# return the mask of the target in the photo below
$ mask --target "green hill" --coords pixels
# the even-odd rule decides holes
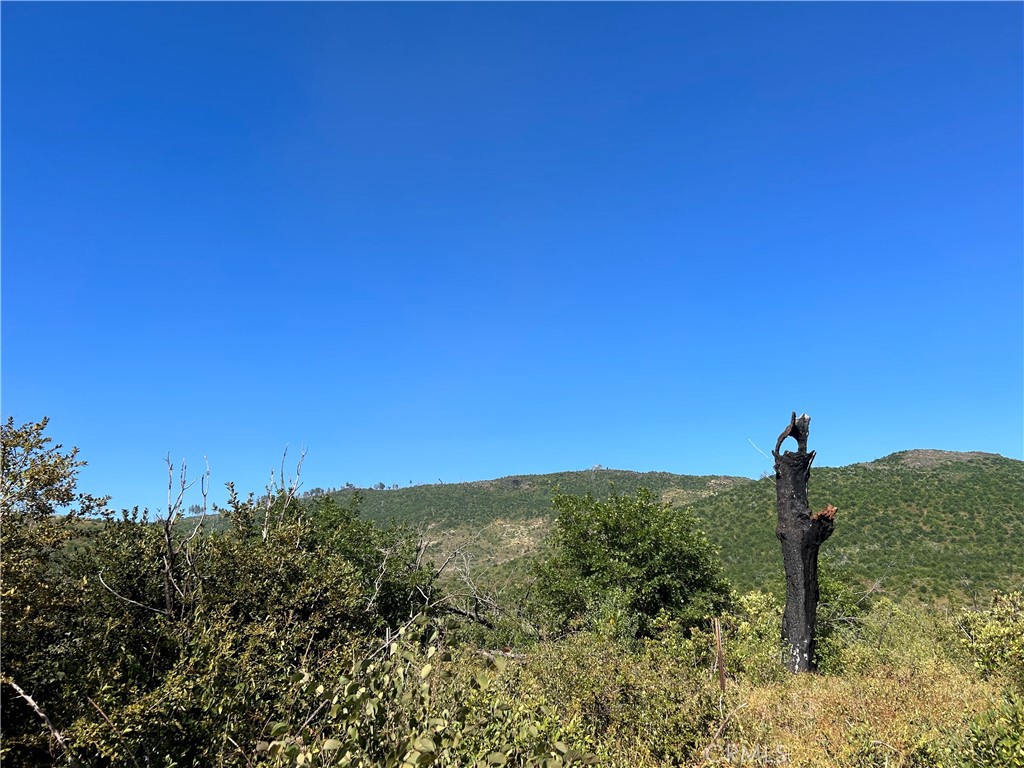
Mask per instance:
[[[878,579],[886,592],[932,598],[1024,586],[1024,463],[993,454],[906,450],[866,464],[814,468],[808,495],[814,509],[830,502],[839,508],[836,533],[822,548],[823,567],[870,587]],[[644,485],[675,506],[690,507],[704,522],[709,539],[720,549],[728,578],[741,590],[759,588],[779,593],[783,588],[781,565],[775,536],[774,477],[755,480],[723,476],[690,476],[659,472],[643,473],[598,468],[543,475],[522,475],[481,482],[423,486],[389,490],[362,490],[364,515],[378,521],[397,520],[425,532],[435,557],[460,546],[472,568],[493,578],[519,578],[550,528],[552,492],[606,496],[612,489],[629,494]]]
[[[1024,582],[1024,463],[991,454],[907,450],[872,462],[835,468],[813,468],[808,496],[813,509],[831,503],[839,508],[835,534],[821,547],[824,565],[868,586],[880,579],[885,590],[898,594],[914,591],[922,597],[966,595],[998,588],[1020,588]],[[728,574],[738,588],[783,589],[777,544],[774,539],[774,477],[730,490],[696,503],[693,510],[705,521],[709,537],[720,547]]]
[[[677,506],[688,506],[722,491],[753,483],[749,478],[718,476],[690,476],[659,472],[644,473],[595,467],[589,470],[564,472],[541,475],[521,475],[468,483],[427,485],[386,490],[352,489],[332,493],[343,503],[356,491],[362,496],[361,511],[365,517],[380,523],[393,521],[406,524],[422,532],[431,543],[428,551],[436,558],[458,548],[465,552],[475,572],[486,571],[491,580],[507,572],[521,575],[528,559],[536,553],[550,527],[552,494],[556,492],[604,497],[614,490],[629,495],[644,486]]]

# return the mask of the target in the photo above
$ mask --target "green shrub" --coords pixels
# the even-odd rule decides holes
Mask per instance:
[[[968,612],[961,616],[960,623],[963,630],[962,642],[969,651],[978,670],[985,675],[1004,674],[1020,693],[1024,693],[1024,593],[1019,592],[995,593],[991,606],[987,610]]]
[[[351,766],[355,768],[411,768],[415,766],[515,766],[549,768],[593,763],[596,757],[569,746],[575,735],[563,726],[552,710],[536,697],[525,699],[511,694],[517,687],[501,680],[505,660],[491,656],[483,663],[454,663],[450,653],[441,649],[437,630],[423,639],[428,629],[420,622],[409,631],[402,629],[393,641],[359,662],[329,690],[305,672],[296,673],[289,716],[268,726],[268,738],[256,747],[261,762],[276,766],[316,764]],[[467,666],[473,670],[466,680]]]
[[[706,668],[694,667],[690,640],[680,633],[665,632],[637,647],[591,633],[578,633],[559,641],[542,644],[530,652],[524,662],[520,695],[528,698],[538,694],[561,714],[563,722],[579,722],[604,760],[611,764],[638,765],[680,765],[698,753],[712,724],[721,718],[717,693]]]
[[[955,739],[952,753],[956,756],[952,764],[960,768],[1024,768],[1024,697],[1010,692],[998,708],[984,712],[970,723],[966,733]]]
[[[688,511],[674,510],[643,488],[634,496],[611,495],[606,500],[561,494],[554,496],[553,504],[557,515],[551,541],[552,555],[537,567],[537,587],[554,631],[587,627],[602,631],[617,624],[616,635],[623,635],[623,626],[636,636],[649,636],[656,618],[665,611],[681,622],[696,623],[725,609],[730,596],[715,552],[699,528],[695,517]]]

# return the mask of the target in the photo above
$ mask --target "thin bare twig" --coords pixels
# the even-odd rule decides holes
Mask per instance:
[[[91,698],[87,696],[86,699],[99,713],[111,728],[123,741],[124,739],[124,734],[112,721],[99,705]],[[137,759],[132,754],[132,761],[137,767],[139,764]]]
[[[253,764],[252,760],[242,747],[229,735],[225,733],[225,737],[236,749],[242,756],[245,760],[247,766],[252,766]]]
[[[299,460],[297,464],[295,476],[286,484],[285,463],[288,449],[287,444],[282,455],[280,481],[275,481],[275,473],[272,469],[265,499],[262,537],[264,542],[268,541],[270,526],[270,516],[275,500],[283,495],[282,505],[278,515],[278,523],[282,523],[287,510],[293,501],[301,485],[300,478],[302,466],[307,453],[306,447],[302,446]]]
[[[188,545],[191,541],[195,539],[203,525],[208,511],[208,502],[209,484],[211,473],[207,457],[203,456],[206,464],[206,472],[200,477],[202,500],[202,506],[200,518],[189,537],[185,540],[184,545]]]
[[[376,602],[379,595],[383,580],[386,573],[387,565],[389,557],[393,554],[393,549],[389,548],[381,550],[383,558],[378,569],[378,573],[375,579],[373,592],[367,603],[366,610],[368,611],[372,610],[373,606]]]
[[[113,595],[119,599],[130,604],[143,608],[161,615],[168,615],[166,611],[152,607],[126,597],[120,594],[110,587],[103,579],[103,574],[102,570],[98,574],[98,578],[102,586],[106,589]]]
[[[26,692],[16,683],[11,679],[6,677],[2,680],[13,688],[20,698],[22,698],[42,721],[54,739],[66,753],[68,746],[66,738],[60,731],[55,728],[49,718],[30,695]],[[74,764],[72,756],[68,753],[68,760],[69,764]]]
[[[712,738],[712,742],[717,741],[722,735],[728,722],[734,715],[747,706],[747,702],[744,702],[730,712],[724,717],[715,734]]]

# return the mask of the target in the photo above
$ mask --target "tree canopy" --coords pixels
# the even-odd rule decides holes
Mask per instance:
[[[641,488],[635,495],[611,494],[606,500],[558,493],[552,501],[557,514],[552,535],[552,555],[538,567],[538,585],[556,626],[569,627],[589,616],[590,620],[618,625],[625,632],[643,636],[651,633],[654,619],[661,615],[687,623],[718,613],[729,603],[729,586],[722,576],[717,556],[690,511],[675,509],[655,497],[649,490]]]

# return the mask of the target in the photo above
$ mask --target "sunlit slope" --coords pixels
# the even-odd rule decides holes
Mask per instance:
[[[835,533],[821,548],[824,567],[869,585],[880,579],[884,590],[898,594],[914,592],[923,596],[969,595],[993,589],[1024,586],[1024,463],[992,454],[906,451],[868,463],[835,468],[813,468],[808,499],[815,510],[830,502],[839,508]],[[738,588],[783,589],[779,546],[775,539],[774,478],[769,477],[696,502],[692,507],[705,522],[709,536],[721,551],[728,575]]]
[[[816,510],[831,502],[839,508],[835,533],[822,547],[823,568],[867,586],[880,579],[882,588],[897,595],[911,592],[924,597],[960,595],[1024,586],[1024,463],[992,454],[908,450],[866,464],[813,468],[809,491],[810,503]],[[709,538],[720,550],[728,577],[738,589],[760,588],[780,592],[783,588],[781,558],[775,535],[774,478],[754,480],[722,476],[691,476],[657,472],[643,473],[598,468],[583,471],[509,477],[472,483],[442,484],[381,491],[362,490],[364,515],[379,522],[394,519],[424,531],[436,553],[459,545],[467,549],[480,570],[501,566],[501,572],[526,577],[526,561],[535,555],[551,524],[551,495],[555,490],[577,494],[631,493],[644,485],[675,506],[691,507],[703,521]]]

